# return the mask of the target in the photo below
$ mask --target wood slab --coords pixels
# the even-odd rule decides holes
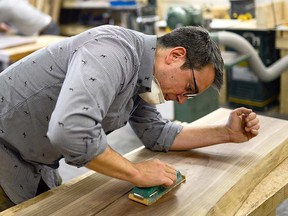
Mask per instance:
[[[193,215],[197,216],[206,215],[232,215],[236,214],[247,198],[257,185],[288,156],[288,121],[263,116],[259,116],[261,127],[259,136],[248,142],[240,144],[224,144],[188,151],[172,152],[166,153],[152,152],[143,148],[138,149],[126,155],[128,159],[136,162],[152,158],[157,158],[175,165],[187,178],[185,182],[164,196],[154,204],[148,207],[128,199],[128,194],[133,186],[126,182],[111,178],[92,172],[92,171],[79,179],[62,186],[5,211],[1,215],[66,215],[142,215]],[[194,122],[195,125],[217,124],[226,122],[230,110],[221,108],[206,116]]]

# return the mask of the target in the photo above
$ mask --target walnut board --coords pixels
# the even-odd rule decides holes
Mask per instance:
[[[73,181],[5,211],[1,215],[62,215],[78,215],[161,215],[187,215],[191,216],[212,215],[235,215],[238,210],[255,187],[279,164],[286,159],[288,152],[288,121],[263,116],[259,116],[261,127],[259,136],[243,144],[224,144],[188,151],[172,152],[166,153],[152,152],[144,148],[140,148],[126,155],[128,159],[136,162],[152,158],[157,158],[175,165],[186,177],[186,182],[175,188],[155,203],[148,207],[128,199],[128,193],[134,187],[126,182],[111,178],[92,172]],[[221,108],[193,123],[198,125],[226,123],[230,110],[227,109]]]

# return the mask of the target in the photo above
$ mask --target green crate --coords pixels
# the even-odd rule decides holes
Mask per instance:
[[[183,122],[192,122],[202,117],[219,108],[219,95],[217,91],[211,87],[204,92],[192,99],[187,100],[184,104],[179,105],[181,104],[174,103],[175,116],[175,120],[177,120]]]
[[[277,102],[278,97],[280,89],[280,80],[279,78],[270,82],[265,82],[259,81],[257,77],[246,67],[247,71],[242,72],[235,70],[238,66],[234,66],[231,70],[227,70],[227,82],[228,96],[227,100],[230,106],[235,107],[244,106],[248,108],[252,108],[252,109],[261,111],[266,109],[275,102]],[[242,68],[245,70],[245,67]]]
[[[231,68],[227,69],[227,99],[229,106],[234,107],[244,106],[252,109],[261,111],[267,109],[271,105],[278,102],[278,97],[280,89],[280,78],[270,82],[264,82],[260,80],[256,76],[254,72],[249,68],[248,62],[244,60]],[[279,51],[276,49],[275,44],[276,33],[272,30],[267,31],[259,30],[249,31],[251,30],[235,30],[231,30],[231,31],[245,38],[255,49],[258,53],[259,57],[265,66],[268,67],[280,58]],[[235,79],[235,69],[241,68],[245,69],[251,73],[251,80],[247,79],[242,79],[239,75],[237,79]]]

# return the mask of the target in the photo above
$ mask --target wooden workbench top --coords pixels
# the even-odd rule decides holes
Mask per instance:
[[[28,201],[4,211],[1,215],[70,215],[145,215],[187,215],[191,216],[212,215],[238,215],[269,215],[276,207],[275,202],[281,202],[285,198],[283,190],[287,187],[287,180],[283,181],[283,177],[288,176],[287,172],[277,172],[278,168],[287,170],[287,166],[280,166],[288,164],[286,160],[288,148],[288,121],[263,116],[259,116],[261,127],[259,136],[243,144],[226,144],[207,147],[190,151],[170,152],[166,153],[152,152],[143,148],[138,149],[126,155],[128,159],[135,162],[153,158],[157,158],[173,164],[187,177],[187,181],[164,196],[154,204],[148,207],[128,199],[128,194],[133,186],[127,182],[114,179],[92,172],[92,171],[68,183]],[[230,110],[221,108],[193,123],[197,125],[216,124],[226,122]],[[273,208],[264,204],[273,203]],[[272,181],[274,186],[268,186]],[[277,195],[282,194],[282,200]]]
[[[62,36],[52,35],[41,35],[39,36],[38,36],[35,43],[33,43],[25,44],[9,48],[3,49],[0,50],[0,60],[8,61],[11,63],[15,62],[28,55],[35,51],[44,47],[55,42],[61,41],[62,40],[67,37]]]

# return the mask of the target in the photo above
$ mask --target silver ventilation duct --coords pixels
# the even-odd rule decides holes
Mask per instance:
[[[219,45],[223,45],[234,50],[240,54],[246,55],[250,56],[247,61],[249,62],[249,66],[259,79],[266,82],[274,80],[280,76],[282,72],[288,69],[288,55],[280,59],[268,67],[265,66],[252,45],[244,38],[235,33],[224,31],[220,31],[218,32],[214,32],[210,33],[211,38]]]

